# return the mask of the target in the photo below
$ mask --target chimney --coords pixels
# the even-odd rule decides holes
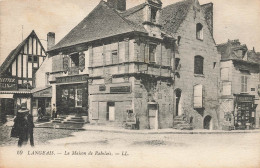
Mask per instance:
[[[53,32],[49,32],[47,35],[47,50],[50,50],[55,44],[55,33]]]
[[[120,11],[125,11],[126,9],[126,0],[107,0],[108,5],[113,8]]]

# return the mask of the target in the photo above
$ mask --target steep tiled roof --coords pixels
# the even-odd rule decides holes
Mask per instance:
[[[171,5],[169,5],[167,6],[162,9],[162,17],[161,15],[162,21],[162,30],[163,30],[171,34],[176,32],[179,28],[181,24],[184,20],[186,17],[191,5],[192,5],[193,1],[191,0],[184,0]]]
[[[95,9],[85,18],[74,28],[59,42],[52,48],[49,50],[51,51],[62,48],[79,44],[89,42],[100,39],[113,36],[131,32],[135,32],[134,31],[147,33],[143,26],[141,27],[130,21],[124,18],[114,9],[108,6],[106,2],[102,1],[101,1]]]
[[[7,56],[5,60],[0,67],[0,75],[3,75],[7,69],[11,64],[16,57],[19,53],[26,43],[29,37],[32,37],[30,36],[35,35],[36,37],[36,33],[33,31],[32,31],[29,36],[20,43],[15,49],[11,51],[9,55]]]
[[[128,9],[127,10],[120,13],[121,16],[126,17],[144,8],[146,5],[147,4],[143,3],[141,4],[136,6]]]
[[[238,41],[240,40],[228,40],[228,42],[217,45],[217,49],[218,51],[221,55],[221,61],[233,60],[242,61],[250,63],[257,63],[259,64],[260,59],[260,55],[257,55],[257,53],[255,51],[251,50],[248,51],[248,49],[246,45],[240,45],[242,44]],[[236,53],[237,50],[241,50],[245,52],[245,53],[244,57],[242,57]],[[247,51],[247,55],[246,53]]]
[[[249,50],[247,53],[248,61],[252,62],[256,62],[256,63],[260,64],[260,53],[257,53],[253,50]]]

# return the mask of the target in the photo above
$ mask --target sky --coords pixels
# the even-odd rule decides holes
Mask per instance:
[[[0,65],[11,51],[34,30],[44,46],[46,46],[47,32],[55,32],[56,36],[56,43],[59,41],[97,6],[100,0],[0,0]],[[214,37],[217,44],[223,43],[230,39],[240,39],[240,42],[247,45],[250,50],[255,46],[255,50],[260,52],[260,0],[199,0],[200,4],[203,4],[211,2],[214,4]],[[127,9],[142,3],[146,0],[127,0]],[[163,4],[163,7],[179,1],[180,0],[162,0]]]

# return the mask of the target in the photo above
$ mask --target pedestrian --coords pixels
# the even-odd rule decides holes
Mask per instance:
[[[56,109],[55,104],[53,104],[52,115],[52,119],[53,119],[57,117],[56,114]]]
[[[34,144],[33,133],[34,124],[33,121],[33,117],[30,113],[29,115],[29,111],[24,104],[23,106],[22,104],[20,111],[19,109],[16,117],[14,120],[14,125],[11,133],[11,137],[17,137],[19,138],[18,142],[18,146],[20,147],[27,144],[28,138],[30,138],[30,144],[33,148]],[[14,132],[17,135],[13,135]]]
[[[42,110],[40,106],[38,109],[38,120],[41,120],[43,116]]]

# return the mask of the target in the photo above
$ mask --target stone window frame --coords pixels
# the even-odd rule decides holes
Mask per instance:
[[[194,58],[194,74],[197,75],[204,75],[204,57],[200,56],[201,55],[196,55]]]
[[[201,23],[197,23],[196,26],[196,39],[201,40],[203,40],[204,36],[203,37],[204,34],[203,29],[203,25]]]

